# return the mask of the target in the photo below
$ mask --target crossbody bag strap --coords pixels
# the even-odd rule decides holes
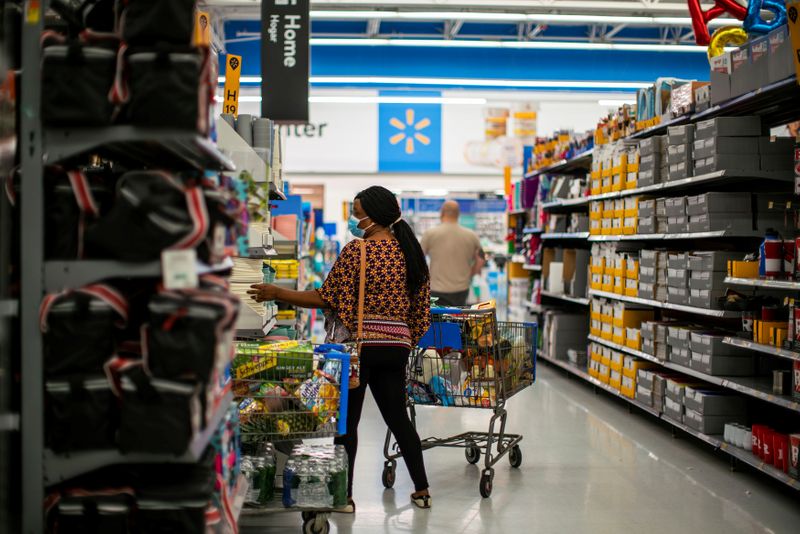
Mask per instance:
[[[362,240],[360,242],[360,269],[357,320],[357,342],[360,343],[363,338],[364,306],[365,298],[366,266],[366,241]]]

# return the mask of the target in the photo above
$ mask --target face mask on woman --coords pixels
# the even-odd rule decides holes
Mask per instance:
[[[348,228],[350,232],[354,237],[359,238],[363,238],[365,235],[367,230],[369,230],[375,223],[371,224],[370,226],[365,229],[359,228],[359,224],[370,217],[366,217],[362,219],[359,219],[354,215],[352,213],[348,221]]]

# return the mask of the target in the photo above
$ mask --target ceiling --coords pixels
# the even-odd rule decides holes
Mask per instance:
[[[685,0],[454,0],[312,0],[312,37],[318,45],[324,40],[360,39],[387,40],[494,41],[509,43],[600,43],[679,45],[693,46],[694,40]],[[206,0],[205,5],[214,13],[216,22],[259,19],[260,15],[260,0]],[[225,35],[225,39],[258,39],[259,35]],[[739,22],[729,19],[712,20],[711,27]]]

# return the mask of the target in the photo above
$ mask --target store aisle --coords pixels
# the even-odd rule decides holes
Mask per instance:
[[[797,532],[800,518],[797,496],[751,473],[730,473],[725,455],[712,453],[687,436],[674,441],[668,430],[642,414],[629,414],[627,406],[593,394],[591,389],[542,364],[538,383],[510,401],[510,431],[524,433],[522,469],[513,471],[505,460],[498,465],[492,499],[481,499],[478,493],[479,468],[467,464],[460,450],[439,449],[425,453],[435,502],[432,511],[416,510],[407,500],[412,487],[403,465],[398,467],[398,480],[394,490],[385,492],[380,481],[384,427],[372,401],[367,404],[360,434],[360,448],[356,487],[357,516],[334,516],[335,533],[463,532],[614,533],[626,530],[630,532],[667,533]],[[455,434],[462,428],[483,429],[488,422],[487,411],[435,409],[420,409],[419,429],[422,436]],[[242,529],[244,534],[300,531],[298,513],[270,517],[280,526]]]

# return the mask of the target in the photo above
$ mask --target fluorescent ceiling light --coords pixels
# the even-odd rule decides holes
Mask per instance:
[[[311,46],[381,46],[414,47],[459,48],[509,49],[590,50],[661,52],[699,53],[707,54],[707,48],[693,45],[636,44],[626,43],[601,43],[554,41],[518,41],[472,40],[404,39],[338,38],[310,38]]]
[[[592,89],[636,89],[651,86],[653,82],[617,82],[593,81],[526,80],[482,79],[442,78],[432,78],[349,76],[312,76],[309,81],[314,84],[348,84],[422,86],[452,86],[520,88],[569,88]]]
[[[467,87],[518,88],[553,88],[596,89],[607,90],[611,89],[628,90],[652,86],[653,82],[618,82],[608,81],[534,80],[490,79],[458,78],[438,78],[374,76],[310,76],[310,83],[319,85],[330,84],[378,85],[401,86],[444,86]],[[241,83],[261,83],[261,77],[254,76],[240,78]],[[221,76],[218,79],[219,84],[225,84],[225,78]],[[369,97],[356,97],[362,100]],[[310,97],[314,98],[327,98],[325,97]]]
[[[311,18],[317,20],[345,20],[442,21],[453,20],[464,21],[510,23],[527,22],[536,23],[587,24],[625,24],[635,26],[660,26],[669,25],[690,27],[693,23],[689,17],[612,16],[606,15],[552,14],[540,14],[455,11],[442,12],[428,11],[399,11],[379,10],[373,11],[323,10],[311,10]],[[711,20],[708,26],[717,27],[729,25],[742,25],[740,20],[725,18]]]
[[[330,103],[353,104],[375,103],[382,104],[426,104],[459,105],[487,105],[487,98],[467,97],[427,97],[405,96],[392,97],[388,96],[343,96],[310,96],[307,100],[311,103]],[[243,95],[239,97],[239,102],[252,103],[260,103],[263,97],[256,95]],[[216,95],[219,101],[223,100],[223,95]]]
[[[608,99],[602,99],[597,101],[600,106],[605,106],[614,107],[626,105],[632,105],[636,103],[636,101],[631,99],[622,100]]]

